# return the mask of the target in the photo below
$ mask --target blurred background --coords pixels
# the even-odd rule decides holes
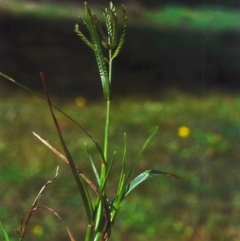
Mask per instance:
[[[116,1],[120,26],[122,18],[121,13],[121,2],[126,5],[128,16],[128,24],[126,38],[123,49],[113,63],[113,108],[111,134],[111,152],[117,151],[114,173],[118,173],[121,163],[124,131],[128,136],[128,160],[130,165],[144,141],[155,126],[159,125],[159,131],[143,156],[135,175],[151,168],[187,176],[195,170],[199,170],[193,177],[180,181],[165,177],[149,181],[143,184],[123,203],[122,210],[116,223],[112,240],[142,241],[151,240],[205,241],[220,240],[240,241],[240,195],[239,190],[240,148],[240,5],[238,0],[170,0],[166,1],[148,0]],[[75,119],[101,143],[103,138],[104,118],[104,106],[100,80],[93,53],[76,35],[73,30],[79,16],[84,17],[84,1],[32,0],[1,0],[0,17],[0,72],[7,74],[17,81],[41,93],[42,89],[39,74],[40,70],[45,74],[54,103]],[[0,155],[1,159],[0,172],[0,218],[4,223],[13,241],[18,239],[13,230],[19,227],[21,214],[28,210],[42,185],[54,175],[56,166],[60,164],[60,173],[55,183],[48,187],[41,199],[41,205],[47,205],[55,209],[72,229],[76,239],[83,238],[86,223],[81,201],[79,197],[69,168],[40,143],[36,139],[30,132],[34,131],[61,150],[52,121],[45,102],[15,85],[0,77]],[[91,141],[66,118],[57,114],[67,143],[78,165],[91,177],[91,170],[84,146],[86,142],[97,164],[99,159]],[[40,209],[35,215],[27,233],[26,240],[68,240],[67,233],[61,223],[51,214]],[[102,19],[101,6],[108,7],[109,1],[102,0],[88,1],[93,11]],[[114,197],[118,175],[112,175],[112,180],[108,187],[110,198]]]

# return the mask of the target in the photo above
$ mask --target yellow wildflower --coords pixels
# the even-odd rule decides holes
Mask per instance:
[[[190,128],[186,126],[180,126],[178,129],[178,136],[184,138],[188,137],[190,134]]]

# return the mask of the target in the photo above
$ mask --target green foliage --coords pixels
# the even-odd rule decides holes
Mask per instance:
[[[135,97],[125,96],[117,99],[112,105],[111,132],[110,139],[114,140],[111,144],[110,153],[116,150],[115,159],[107,188],[108,197],[112,200],[116,193],[123,157],[123,131],[128,133],[126,160],[126,168],[128,168],[149,132],[149,127],[159,125],[159,130],[143,154],[138,166],[134,172],[132,180],[146,169],[162,167],[160,168],[169,172],[176,170],[184,177],[188,171],[199,169],[198,173],[186,181],[180,181],[164,177],[160,179],[151,178],[134,189],[123,202],[114,225],[112,240],[119,241],[129,237],[133,240],[177,240],[182,241],[191,240],[188,235],[199,234],[199,241],[206,235],[211,240],[232,240],[233,236],[238,238],[240,222],[239,218],[240,202],[239,190],[240,178],[238,174],[239,166],[239,139],[240,99],[238,95],[217,92],[211,93],[206,93],[202,96],[191,95],[181,92],[164,92],[165,97],[160,100],[158,96]],[[7,92],[7,96],[1,95],[0,122],[1,143],[0,148],[1,161],[0,172],[1,193],[0,218],[4,224],[11,240],[17,240],[12,230],[19,226],[19,217],[23,210],[27,210],[34,199],[34,193],[53,175],[58,159],[44,146],[39,144],[37,139],[30,134],[32,130],[39,132],[52,144],[57,146],[58,142],[45,102],[38,98],[23,91]],[[69,176],[71,171],[64,162],[59,162],[59,174],[55,182],[46,189],[38,204],[46,204],[58,211],[73,233],[79,240],[83,239],[85,223],[83,206],[77,194],[76,186]],[[75,126],[68,123],[66,117],[56,113],[63,129],[64,137],[74,159],[84,173],[88,173],[92,181],[96,182],[87,159],[84,143],[86,142],[90,153],[98,168],[98,156],[94,143]],[[75,102],[75,98],[71,97],[59,102],[60,107],[75,119],[81,119],[80,123],[98,139],[101,139],[101,121],[104,120],[104,101],[89,102],[83,107],[79,108]],[[26,240],[69,240],[64,227],[53,215],[49,216],[45,210],[38,210],[34,215],[27,232]],[[178,136],[178,128],[183,125],[189,127],[191,133],[185,137]],[[29,121],[37,112],[40,117],[29,123]],[[75,223],[77,219],[81,223],[81,227]],[[200,217],[204,218],[204,223],[199,222]],[[95,119],[99,120],[99,125],[95,125]],[[9,147],[14,147],[14,151],[9,151]]]
[[[239,10],[220,6],[215,4],[215,5],[209,3],[205,6],[204,4],[193,7],[189,7],[178,5],[164,4],[161,8],[152,10],[143,8],[138,10],[138,16],[137,20],[138,24],[145,25],[147,22],[148,26],[153,23],[155,26],[167,29],[172,28],[183,29],[181,28],[197,31],[207,30],[216,31],[238,30],[239,26]],[[53,4],[49,2],[42,2],[33,4],[29,1],[11,0],[11,2],[7,1],[3,2],[1,10],[3,14],[9,13],[11,14],[24,16],[29,15],[34,18],[49,19],[74,19],[79,12],[84,13],[83,9],[76,4],[72,3],[71,5],[67,4]],[[100,21],[104,20],[106,16],[102,16]]]
[[[240,19],[238,10],[232,10],[228,9],[220,8],[216,6],[210,6],[204,7],[192,8],[181,6],[166,6],[158,11],[154,12],[146,10],[143,15],[153,23],[160,27],[170,29],[170,28],[183,29],[189,29],[195,31],[203,30],[216,31],[225,31],[234,30],[238,29]]]
[[[1,220],[0,221],[0,229],[1,229],[5,239],[5,241],[10,241],[9,237],[8,236],[7,232]]]

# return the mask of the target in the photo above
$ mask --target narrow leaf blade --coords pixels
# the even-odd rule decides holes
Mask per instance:
[[[10,240],[8,236],[7,232],[1,220],[0,221],[0,227],[3,233],[5,240],[6,241],[10,241]]]
[[[119,196],[122,191],[122,189],[125,177],[125,167],[126,161],[127,145],[127,136],[125,132],[124,134],[124,144],[123,157],[121,169],[121,173],[119,179],[118,189],[117,192],[117,196]]]
[[[22,225],[22,218],[21,219],[21,225],[19,235],[20,233],[21,238],[24,238],[25,234],[27,228],[33,213],[36,209],[37,204],[44,191],[48,185],[52,184],[52,183],[56,178],[58,175],[59,165],[56,170],[56,174],[55,175],[52,179],[48,180],[46,184],[42,187],[35,199],[30,209],[27,213],[28,213],[28,215],[27,217],[24,225]],[[23,213],[22,217],[25,215]]]
[[[155,134],[158,129],[158,128],[157,126],[154,130],[149,136],[143,145],[134,161],[131,167],[126,179],[126,183],[128,182],[131,175],[136,166],[139,161],[139,160],[147,146],[151,140],[152,138]]]
[[[104,156],[101,147],[97,141],[95,141],[93,137],[80,125],[71,117],[56,106],[55,105],[51,103],[51,106],[55,108],[58,111],[65,116],[81,129],[94,143],[100,154],[103,160],[104,160]],[[21,84],[15,80],[13,79],[9,76],[0,72],[0,76],[1,76],[11,82],[15,84],[23,89],[24,89],[32,93],[42,99],[46,101],[47,101],[47,99],[41,95],[37,92],[36,92],[25,86]]]
[[[156,170],[147,170],[145,171],[139,175],[128,184],[125,189],[125,193],[123,198],[124,198],[136,187],[143,182],[151,178],[156,177],[161,177],[163,175],[173,177],[179,179],[185,179],[174,174],[169,173]]]
[[[84,204],[84,206],[88,220],[89,223],[92,223],[92,216],[93,212],[92,205],[89,193],[87,188],[84,182],[82,177],[78,175],[75,165],[75,164],[69,151],[66,145],[61,132],[58,122],[53,111],[50,97],[45,79],[43,73],[40,73],[40,75],[44,89],[46,95],[47,101],[51,115],[55,125],[62,146],[72,171],[73,176],[77,185]]]
[[[90,162],[95,176],[98,184],[100,187],[100,181],[101,183],[100,178],[98,172],[94,163],[92,159],[92,157],[88,149],[87,145],[85,145],[85,146],[89,160]]]

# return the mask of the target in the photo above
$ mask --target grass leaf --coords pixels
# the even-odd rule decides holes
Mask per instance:
[[[131,175],[133,171],[138,163],[140,158],[147,146],[151,140],[152,138],[155,134],[158,129],[158,128],[157,126],[147,139],[140,150],[132,165],[130,168],[130,170],[126,178],[126,182],[128,182]]]
[[[109,227],[110,219],[110,215],[109,204],[107,198],[102,195],[102,191],[101,193],[96,186],[87,178],[77,166],[75,166],[75,168],[77,172],[92,189],[98,196],[97,204],[95,209],[93,213],[96,213],[96,218],[95,215],[92,216],[95,221],[95,226],[97,226],[99,222],[104,223],[105,223],[104,228],[105,226],[104,230],[109,231],[107,228]],[[37,134],[33,132],[34,135],[44,144],[58,156],[68,164],[69,164],[69,162],[67,158],[59,152],[46,141],[38,135]],[[95,210],[99,210],[97,209],[101,208],[99,212],[100,213],[104,212],[104,216],[98,214]],[[89,230],[86,232],[90,232]],[[90,225],[91,227],[93,226],[91,225]]]
[[[42,195],[42,194],[46,187],[52,183],[56,178],[58,174],[59,166],[58,166],[56,170],[56,173],[54,177],[48,181],[47,182],[41,189],[35,199],[30,209],[27,213],[28,213],[28,215],[27,217],[24,225],[21,224],[23,223],[22,221],[23,217],[26,213],[23,214],[21,220],[21,222],[20,231],[18,232],[22,240],[22,238],[24,238],[26,230],[31,218],[33,213],[36,209],[37,204],[39,200]]]
[[[98,172],[94,163],[91,156],[87,146],[85,143],[85,145],[88,157],[90,162],[95,176],[98,184],[100,187],[101,182]]]
[[[59,152],[52,146],[46,141],[38,135],[37,134],[33,132],[34,135],[44,144],[54,153],[59,157],[65,162],[68,164],[69,164],[69,162],[67,158]],[[83,173],[76,165],[75,168],[77,172],[84,180],[92,189],[100,198],[101,199],[102,199],[102,195],[98,189]]]
[[[118,189],[117,192],[117,196],[119,196],[121,192],[124,182],[125,176],[125,168],[126,160],[127,144],[127,137],[125,132],[124,134],[124,142],[123,157],[121,169],[121,173],[119,179]]]
[[[50,208],[47,206],[37,206],[33,209],[33,213],[34,212],[39,209],[43,209],[42,208],[47,210],[54,214],[60,221],[64,224],[67,231],[70,239],[71,241],[75,241],[74,237],[73,236],[73,235],[68,227],[61,217],[56,211],[51,208]],[[28,213],[31,211],[26,212]]]
[[[83,178],[78,175],[74,162],[68,149],[63,138],[58,122],[55,116],[53,111],[49,93],[48,90],[44,75],[41,72],[40,74],[45,93],[47,98],[47,102],[57,131],[60,141],[70,165],[71,169],[79,191],[83,201],[87,217],[89,224],[93,222],[92,217],[93,211],[92,206],[91,199],[86,186],[83,180]]]
[[[102,237],[102,233],[101,232],[97,232],[96,237],[95,235],[94,241],[100,241],[101,237]]]
[[[40,209],[38,208],[44,208],[51,212],[64,224],[67,231],[70,239],[71,241],[75,241],[74,237],[73,236],[73,235],[68,227],[61,217],[57,212],[50,208],[46,206],[40,206],[36,208]]]
[[[108,166],[108,168],[106,173],[105,178],[102,183],[101,188],[101,192],[104,192],[105,187],[107,183],[109,176],[110,173],[112,169],[114,159],[116,152],[116,150],[113,154],[113,156]]]
[[[105,162],[104,157],[104,155],[101,147],[97,141],[95,141],[95,139],[80,125],[72,118],[64,112],[59,108],[53,104],[51,102],[51,106],[55,108],[58,111],[69,119],[83,131],[91,140],[95,145],[97,149],[101,156],[102,161]],[[48,100],[45,98],[37,92],[36,92],[25,86],[21,84],[15,80],[13,79],[9,76],[0,72],[0,76],[1,76],[6,79],[15,84],[23,89],[24,89],[32,93],[42,99],[46,101]]]
[[[0,227],[3,233],[5,240],[6,241],[10,241],[10,240],[8,236],[7,232],[1,220],[0,221]]]
[[[174,174],[169,173],[156,170],[147,170],[145,171],[139,175],[128,184],[125,189],[124,198],[137,186],[146,180],[147,180],[153,177],[159,177],[163,175],[173,177],[179,179],[183,179],[183,178],[178,176]]]
[[[116,196],[111,205],[112,207],[111,214],[112,222],[113,222],[120,208],[121,201],[124,199],[126,190],[127,184],[132,173],[138,163],[141,156],[144,151],[149,143],[156,132],[158,128],[157,126],[147,139],[140,150],[132,165],[129,170],[128,174],[127,175],[125,179],[125,175],[122,175],[122,179],[120,179],[117,196]],[[126,149],[126,145],[125,143],[125,147]],[[124,152],[125,154],[125,151]]]

